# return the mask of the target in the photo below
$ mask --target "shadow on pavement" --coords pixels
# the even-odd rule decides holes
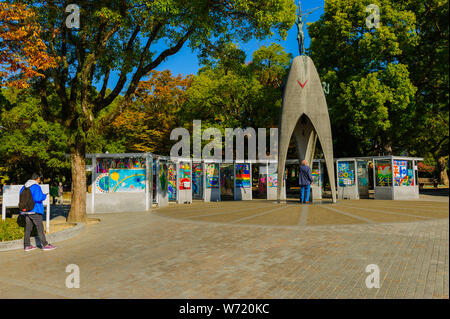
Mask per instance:
[[[69,211],[71,206],[69,205],[52,205],[54,206],[50,206],[50,220],[51,220],[57,217],[62,216],[66,218],[67,218]]]
[[[449,188],[440,188],[436,189],[419,189],[419,194],[435,196],[449,196]]]

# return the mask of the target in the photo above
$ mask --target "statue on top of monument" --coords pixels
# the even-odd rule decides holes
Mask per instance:
[[[299,46],[299,54],[301,55],[305,55],[305,51],[304,42],[305,38],[304,31],[304,21],[305,23],[307,17],[313,12],[317,10],[322,7],[316,7],[318,8],[311,9],[306,12],[302,12],[301,7],[301,1],[299,1],[299,10],[296,25],[298,29],[298,33],[297,38]]]

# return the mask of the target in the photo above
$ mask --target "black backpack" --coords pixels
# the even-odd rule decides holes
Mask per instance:
[[[20,195],[19,200],[19,210],[22,214],[22,212],[27,212],[31,211],[34,207],[35,205],[30,188],[24,187],[24,188]]]

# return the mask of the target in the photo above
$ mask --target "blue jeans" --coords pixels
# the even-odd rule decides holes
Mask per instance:
[[[301,202],[309,202],[310,190],[310,185],[300,185],[301,195]],[[305,189],[306,191],[306,197],[305,194]]]

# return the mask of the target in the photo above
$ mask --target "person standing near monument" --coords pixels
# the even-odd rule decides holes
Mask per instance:
[[[58,203],[59,205],[63,205],[64,203],[63,195],[64,191],[63,187],[62,182],[59,182],[58,191]]]
[[[308,162],[305,160],[303,160],[300,167],[299,172],[299,183],[301,195],[300,199],[301,203],[307,203],[309,202],[310,190],[311,185],[313,181],[311,168],[308,166]]]
[[[24,246],[25,251],[30,251],[36,249],[37,247],[31,245],[30,241],[30,237],[33,225],[36,227],[42,250],[54,250],[56,247],[48,243],[45,236],[43,226],[43,217],[44,209],[43,202],[46,198],[48,194],[44,194],[40,186],[41,178],[39,174],[34,173],[30,180],[29,179],[20,191],[19,199],[19,204],[20,214],[25,217]]]

